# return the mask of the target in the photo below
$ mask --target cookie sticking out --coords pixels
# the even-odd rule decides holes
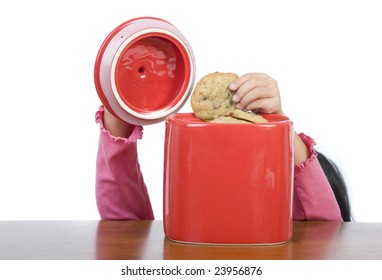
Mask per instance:
[[[197,117],[205,121],[210,121],[221,116],[228,116],[235,108],[235,104],[232,100],[233,92],[229,88],[229,84],[239,77],[235,74],[231,73],[217,73],[219,72],[205,75],[197,84],[191,97],[191,105],[194,112]]]
[[[237,109],[233,110],[235,111],[230,112],[230,116],[237,119],[242,120],[243,120],[254,123],[263,123],[268,122],[265,118],[252,112],[245,112],[241,110]]]
[[[208,121],[230,123],[237,123],[250,122],[254,123],[267,122],[262,116],[236,109],[236,104],[231,100],[234,92],[229,89],[229,84],[239,76],[233,73],[225,73],[217,72],[215,73],[207,74],[206,76],[202,77],[195,87],[194,91],[191,97],[191,106],[196,116],[203,121]]]

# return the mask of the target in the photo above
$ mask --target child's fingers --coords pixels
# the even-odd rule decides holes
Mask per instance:
[[[242,95],[241,99],[237,102],[236,107],[239,109],[245,108],[247,105],[259,99],[269,98],[270,97],[267,88],[261,87],[257,87],[252,89],[251,89],[246,93]],[[240,96],[240,94],[243,92],[238,92],[237,95]],[[236,102],[235,98],[233,96],[233,100]],[[245,90],[242,91],[245,92]],[[240,90],[242,89],[241,87]]]
[[[255,89],[263,87],[267,87],[269,84],[269,78],[266,74],[258,73],[250,73],[242,76],[238,78],[230,84],[230,89],[237,92],[233,95],[233,101],[236,102],[240,102],[242,98],[251,92]]]
[[[242,110],[245,111],[253,111],[259,113],[274,113],[278,111],[278,108],[277,101],[274,100],[274,98],[267,98],[263,99],[258,99],[251,102],[246,105]]]

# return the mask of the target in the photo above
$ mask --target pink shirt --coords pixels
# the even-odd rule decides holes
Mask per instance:
[[[103,107],[101,106],[96,114],[96,122],[100,124],[100,135],[96,166],[96,197],[98,209],[102,219],[126,219],[130,220],[145,219],[154,219],[154,216],[149,196],[140,168],[137,155],[137,140],[142,138],[143,126],[135,126],[129,138],[114,137],[103,127]],[[342,221],[340,210],[335,198],[334,194],[318,161],[317,154],[313,148],[315,144],[314,140],[308,136],[301,134],[300,135],[306,146],[310,149],[311,157],[302,164],[295,166],[293,209],[293,220],[319,220]]]

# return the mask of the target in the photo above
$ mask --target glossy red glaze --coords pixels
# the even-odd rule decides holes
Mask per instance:
[[[94,72],[95,86],[100,99],[106,108],[116,117],[130,123],[142,125],[156,123],[164,120],[169,115],[178,111],[187,100],[192,90],[195,78],[195,61],[191,47],[182,33],[173,25],[168,22],[158,18],[148,17],[142,17],[127,21],[113,30],[102,44],[97,56]]]
[[[263,115],[270,122],[262,124],[232,124],[206,123],[196,118],[192,112],[184,114],[173,114],[166,119],[164,171],[164,204],[163,215],[165,234],[170,240],[195,243],[230,244],[269,244],[282,243],[292,239],[292,203],[294,162],[293,157],[293,124],[287,117],[274,114]]]
[[[115,80],[118,92],[125,105],[138,113],[148,113],[169,108],[176,104],[183,95],[186,89],[184,81],[190,80],[190,64],[187,58],[187,53],[183,46],[172,37],[165,34],[152,32],[141,36],[132,41],[123,51],[119,57],[115,74]]]

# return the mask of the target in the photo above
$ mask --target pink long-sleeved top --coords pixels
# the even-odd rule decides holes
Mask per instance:
[[[152,220],[154,217],[149,195],[141,172],[137,154],[137,140],[142,138],[143,126],[135,126],[131,134],[128,138],[113,137],[104,127],[103,122],[103,116],[104,110],[102,105],[96,113],[96,121],[100,126],[100,135],[96,166],[96,198],[98,209],[102,219]],[[303,134],[299,134],[306,146],[310,149],[311,157],[301,164],[295,166],[293,206],[293,220],[317,220],[342,221],[340,210],[335,198],[334,194],[320,165],[317,158],[317,154],[314,149],[315,141],[311,138]]]

